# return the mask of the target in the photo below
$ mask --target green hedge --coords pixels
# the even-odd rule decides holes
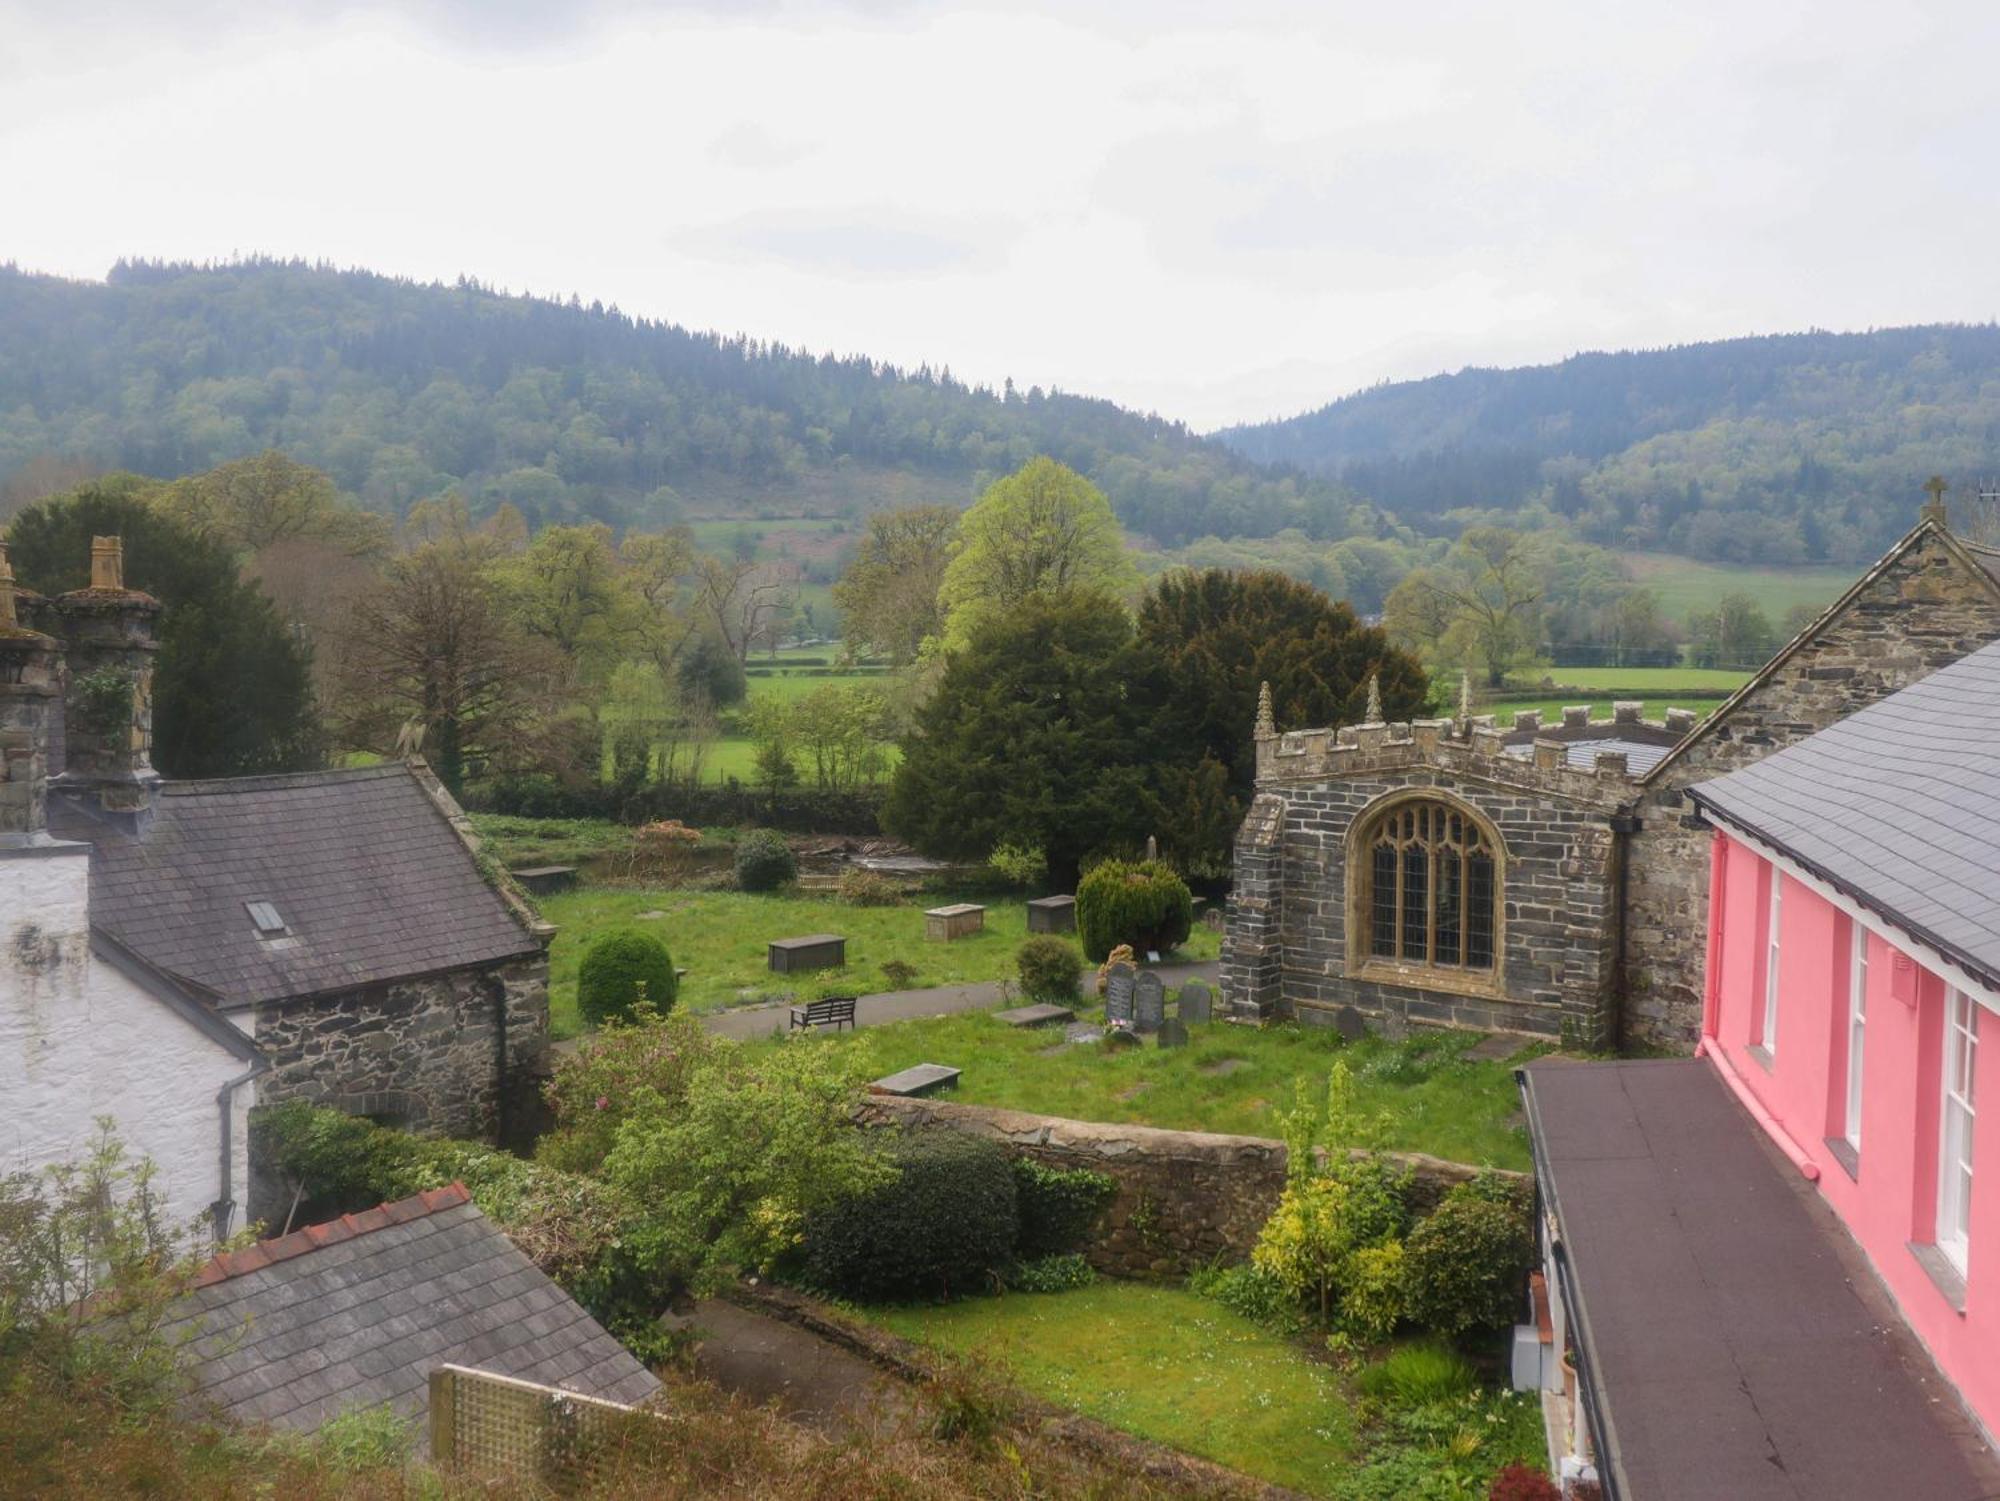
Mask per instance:
[[[616,929],[595,938],[586,949],[578,970],[577,1006],[581,1015],[591,1026],[601,1026],[609,1019],[629,1019],[642,991],[648,1004],[662,1016],[672,1009],[676,996],[678,980],[669,951],[657,937],[634,929]]]
[[[1010,1271],[1020,1225],[1015,1175],[1005,1152],[993,1143],[946,1130],[899,1135],[888,1146],[899,1173],[889,1183],[818,1213],[805,1227],[803,1246],[805,1275],[816,1285],[863,1301],[962,1294],[990,1287]]]
[[[1019,1216],[1017,1249],[1023,1258],[1031,1260],[1078,1251],[1084,1245],[1098,1217],[1115,1195],[1117,1184],[1110,1176],[1086,1169],[1061,1169],[1024,1157],[1013,1161]]]
[[[1161,861],[1129,862],[1105,861],[1085,874],[1077,887],[1075,909],[1078,934],[1086,957],[1101,964],[1115,947],[1127,943],[1142,957],[1150,951],[1163,954],[1185,942],[1192,928],[1193,912],[1191,892],[1181,877]]]

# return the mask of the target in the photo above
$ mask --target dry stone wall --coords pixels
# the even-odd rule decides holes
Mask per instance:
[[[548,1043],[547,962],[541,957],[258,1006],[254,1036],[273,1064],[259,1084],[260,1103],[300,1099],[372,1117],[413,1130],[490,1140],[509,1134],[509,1118],[540,1068]]]
[[[1685,1053],[1699,1038],[1704,987],[1710,832],[1684,794],[1687,787],[1732,772],[1815,732],[2000,638],[2000,593],[1981,561],[1933,525],[1925,526],[1863,582],[1856,596],[1785,657],[1766,678],[1702,729],[1644,783],[1637,811],[1639,828],[1630,841],[1624,911],[1622,1044]]]
[[[1133,1279],[1179,1278],[1218,1259],[1246,1260],[1286,1181],[1287,1148],[1281,1141],[1243,1136],[1177,1131],[1133,1125],[1087,1122],[940,1100],[872,1097],[862,1110],[865,1125],[956,1130],[993,1141],[1013,1155],[1032,1158],[1053,1167],[1092,1170],[1113,1177],[1118,1189],[1086,1254],[1100,1273]],[[1413,1172],[1413,1201],[1420,1211],[1429,1209],[1448,1187],[1476,1176],[1478,1169],[1419,1154],[1388,1154]]]

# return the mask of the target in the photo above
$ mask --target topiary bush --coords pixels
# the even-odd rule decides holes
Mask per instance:
[[[1015,1158],[1012,1164],[1016,1185],[1019,1220],[1018,1252],[1025,1258],[1042,1258],[1080,1250],[1086,1241],[1098,1216],[1116,1194],[1117,1182],[1108,1175],[1085,1169],[1055,1168],[1028,1158]]]
[[[1159,861],[1131,862],[1105,861],[1088,872],[1077,885],[1075,913],[1078,933],[1086,956],[1102,962],[1115,946],[1128,943],[1139,953],[1165,953],[1187,940],[1193,921],[1192,896],[1185,882],[1168,866]]]
[[[1408,1315],[1419,1324],[1446,1335],[1508,1327],[1522,1312],[1523,1294],[1534,1251],[1531,1219],[1522,1190],[1489,1175],[1449,1190],[1431,1215],[1414,1226],[1405,1242],[1405,1296]]]
[[[677,996],[677,976],[668,949],[657,937],[632,929],[619,929],[601,935],[588,945],[579,967],[577,999],[579,1012],[586,1022],[597,1027],[612,1019],[629,1020],[641,996],[656,1013],[670,1012]]]
[[[1023,991],[1030,1001],[1061,1005],[1074,1004],[1084,960],[1076,948],[1063,938],[1042,934],[1028,937],[1017,950],[1016,965]]]
[[[811,1283],[861,1301],[963,1294],[994,1283],[1010,1271],[1020,1226],[1015,1176],[1006,1153],[993,1143],[948,1131],[906,1133],[894,1139],[888,1149],[897,1176],[880,1187],[845,1199],[811,1217],[803,1231],[804,1270]]]
[[[747,892],[762,892],[776,890],[794,881],[797,876],[796,858],[783,836],[773,830],[759,829],[748,832],[737,845],[734,866],[738,887]]]

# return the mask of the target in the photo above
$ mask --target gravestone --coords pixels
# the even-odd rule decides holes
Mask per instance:
[[[1182,988],[1179,995],[1178,1016],[1181,1022],[1188,1025],[1207,1024],[1212,1018],[1212,995],[1206,984],[1198,978],[1187,982]]]
[[[1178,1017],[1164,1019],[1158,1034],[1158,1046],[1162,1048],[1176,1048],[1188,1046],[1190,1039],[1187,1025]]]
[[[1141,1033],[1157,1033],[1165,1019],[1165,987],[1157,974],[1149,970],[1139,974],[1134,988],[1133,1019],[1135,1030]]]
[[[1127,1030],[1116,1029],[1106,1032],[1101,1045],[1108,1051],[1117,1051],[1135,1048],[1141,1046],[1141,1040],[1134,1032]]]
[[[1105,1013],[1108,1021],[1132,1021],[1134,1008],[1135,972],[1131,965],[1121,962],[1111,966],[1107,975]]]
[[[1075,899],[1073,895],[1060,895],[1032,900],[1026,903],[1027,917],[1027,931],[1031,933],[1062,933],[1075,931]]]
[[[1365,1020],[1360,1012],[1352,1006],[1341,1006],[1335,1014],[1334,1021],[1335,1028],[1343,1038],[1356,1042],[1366,1035],[1367,1029]]]
[[[1105,1034],[1104,1029],[1088,1023],[1073,1023],[1065,1028],[1064,1037],[1065,1045],[1071,1046],[1095,1044],[1103,1040]]]

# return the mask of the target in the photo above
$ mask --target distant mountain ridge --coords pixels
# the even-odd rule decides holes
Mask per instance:
[[[1646,351],[1580,354],[1555,364],[1506,370],[1479,368],[1372,388],[1292,419],[1227,429],[1216,436],[1248,458],[1342,481],[1420,528],[1463,506],[1510,510],[1538,502],[1569,518],[1593,541],[1746,561],[1857,561],[1872,555],[1908,523],[1924,476],[1942,471],[1963,490],[1984,476],[2000,474],[2000,324],[1927,325],[1852,333],[1815,332],[1742,338]]]
[[[614,307],[503,295],[471,282],[426,284],[301,262],[250,260],[213,267],[122,261],[104,282],[73,281],[0,266],[0,483],[33,461],[64,457],[171,478],[273,446],[332,473],[341,485],[387,512],[451,487],[482,505],[513,501],[534,523],[588,517],[651,526],[680,515],[848,514],[912,500],[968,502],[985,482],[1044,452],[1086,473],[1109,494],[1128,528],[1170,545],[1210,532],[1264,536],[1294,525],[1324,536],[1346,533],[1353,497],[1335,483],[1268,471],[1182,424],[1062,392],[975,389],[929,368],[905,372],[862,357],[833,357],[626,316]]]

